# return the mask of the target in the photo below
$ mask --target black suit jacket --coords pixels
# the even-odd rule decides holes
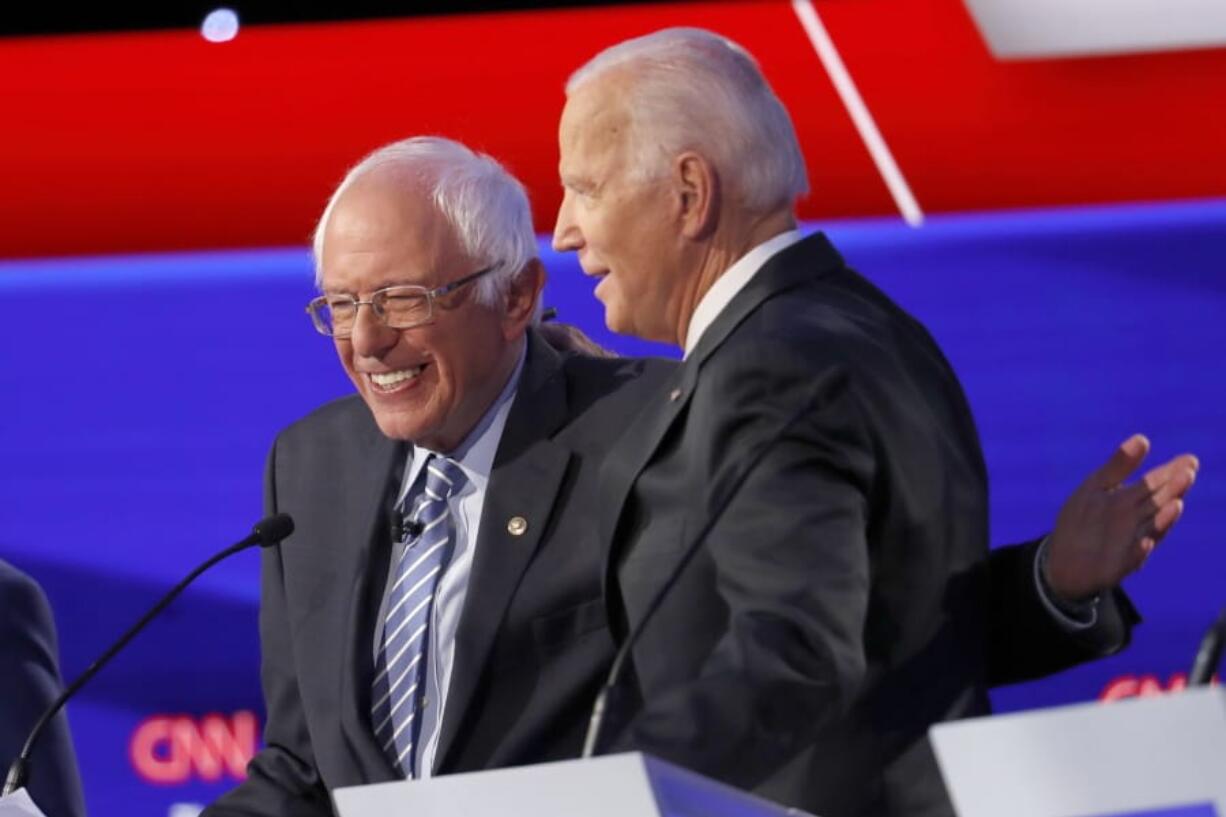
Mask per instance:
[[[640,749],[823,816],[953,814],[925,734],[933,722],[987,713],[985,654],[987,525],[986,473],[970,411],[953,371],[925,329],[846,265],[822,235],[815,235],[775,255],[722,312],[670,383],[611,454],[604,468],[602,530],[608,552],[607,580],[614,631],[619,638],[637,622],[686,544],[713,513],[724,514],[632,653],[632,694],[643,701],[613,747]],[[730,493],[747,466],[800,410],[799,418],[775,442],[735,496]]]
[[[650,362],[562,357],[530,333],[527,362],[495,458],[456,646],[455,664],[441,728],[437,774],[515,765],[577,756],[592,699],[611,658],[595,536],[597,464],[662,370]],[[207,815],[329,815],[328,789],[396,779],[373,734],[369,716],[373,634],[390,555],[389,514],[408,449],[382,436],[361,399],[353,396],[324,407],[280,434],[268,461],[266,493],[267,512],[288,512],[296,521],[296,532],[278,548],[264,552],[261,607],[262,679],[268,712],[264,748],[250,764],[246,781],[207,810]],[[506,523],[515,515],[528,520],[526,533],[511,536]]]
[[[0,767],[5,772],[18,755],[34,724],[62,690],[58,669],[56,633],[50,608],[43,592],[31,578],[0,560],[0,749]],[[65,714],[61,711],[52,721],[39,739],[31,755],[29,792],[33,800],[48,817],[83,817],[85,810],[74,750]]]
[[[1082,663],[1117,653],[1130,643],[1132,628],[1142,620],[1126,593],[1119,586],[1100,596],[1093,626],[1069,630],[1053,617],[1040,597],[1035,572],[1035,563],[1041,540],[1032,542],[995,548],[990,554],[987,566],[989,579],[987,643],[988,681],[994,687],[1048,676]]]

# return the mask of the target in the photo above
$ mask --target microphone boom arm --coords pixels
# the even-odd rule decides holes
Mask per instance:
[[[63,691],[39,719],[29,734],[20,754],[11,764],[0,796],[7,796],[28,783],[29,773],[29,760],[34,744],[47,724],[73,695],[119,652],[155,617],[179,595],[195,578],[218,562],[257,543],[264,547],[273,546],[293,532],[293,521],[287,514],[278,514],[258,522],[249,536],[213,556],[197,567],[176,585]]]

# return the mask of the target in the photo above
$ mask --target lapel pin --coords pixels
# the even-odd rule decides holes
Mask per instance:
[[[674,388],[669,395],[669,400],[674,402],[680,398],[682,394],[682,388]]]
[[[520,536],[524,534],[528,527],[527,520],[521,516],[512,516],[507,523],[507,531],[513,536]]]

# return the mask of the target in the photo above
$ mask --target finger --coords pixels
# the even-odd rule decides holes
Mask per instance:
[[[1148,559],[1156,547],[1157,541],[1155,538],[1146,536],[1141,538],[1136,547],[1130,555],[1131,557],[1125,575],[1131,574],[1141,567]]]
[[[1155,476],[1159,482],[1164,482],[1177,472],[1186,470],[1195,472],[1199,471],[1199,460],[1194,455],[1184,454],[1173,458],[1162,464],[1154,467],[1147,471],[1144,478],[1148,480],[1151,475]]]
[[[1148,537],[1153,539],[1155,543],[1163,538],[1170,530],[1182,515],[1185,506],[1182,500],[1177,499],[1172,502],[1160,508],[1151,522]]]
[[[1169,504],[1174,500],[1182,498],[1193,485],[1196,478],[1196,471],[1185,468],[1172,472],[1169,478],[1153,493],[1153,502],[1160,508]]]
[[[1131,504],[1138,504],[1154,510],[1185,494],[1194,483],[1197,471],[1193,466],[1196,461],[1192,457],[1190,463],[1187,458],[1180,457],[1149,471],[1137,482],[1120,492],[1115,498],[1119,501]]]
[[[1150,446],[1148,439],[1144,435],[1135,434],[1120,445],[1105,464],[1091,475],[1090,480],[1097,488],[1109,490],[1118,486],[1138,467],[1148,453]]]

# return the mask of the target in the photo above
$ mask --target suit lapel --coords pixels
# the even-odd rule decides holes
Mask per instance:
[[[740,324],[768,298],[844,266],[842,258],[822,233],[816,233],[773,255],[722,311],[703,334],[700,342],[617,443],[601,471],[600,496],[606,499],[601,505],[600,531],[604,552],[604,586],[606,599],[616,558],[617,530],[633,485],[661,444],[665,436],[687,406],[696,385],[702,365]]]
[[[408,452],[407,445],[387,438],[375,427],[372,419],[363,444],[355,447],[353,468],[349,472],[343,506],[343,529],[362,533],[354,539],[363,543],[352,556],[347,609],[345,652],[338,674],[341,727],[358,767],[368,782],[395,779],[389,762],[376,741],[370,720],[370,686],[373,675],[374,629],[390,559],[390,531],[387,523],[390,506],[394,501]]]
[[[549,439],[568,418],[565,383],[558,354],[530,332],[527,361],[497,451],[485,499],[464,608],[456,638],[455,662],[448,691],[435,767],[443,772],[478,686],[491,649],[521,577],[536,550],[549,519],[571,456],[567,449]]]
[[[631,488],[670,428],[680,415],[688,403],[696,378],[697,367],[686,361],[669,376],[661,389],[651,396],[649,402],[611,450],[601,470],[598,496],[602,498],[600,509],[600,539],[603,551],[602,563],[606,566],[602,580],[606,598],[609,598],[608,585],[613,558],[614,537]]]
[[[824,235],[818,232],[778,252],[768,260],[718,315],[702,336],[700,342],[686,360],[697,368],[716,351],[734,330],[766,300],[794,287],[811,282],[845,265],[841,256]]]

